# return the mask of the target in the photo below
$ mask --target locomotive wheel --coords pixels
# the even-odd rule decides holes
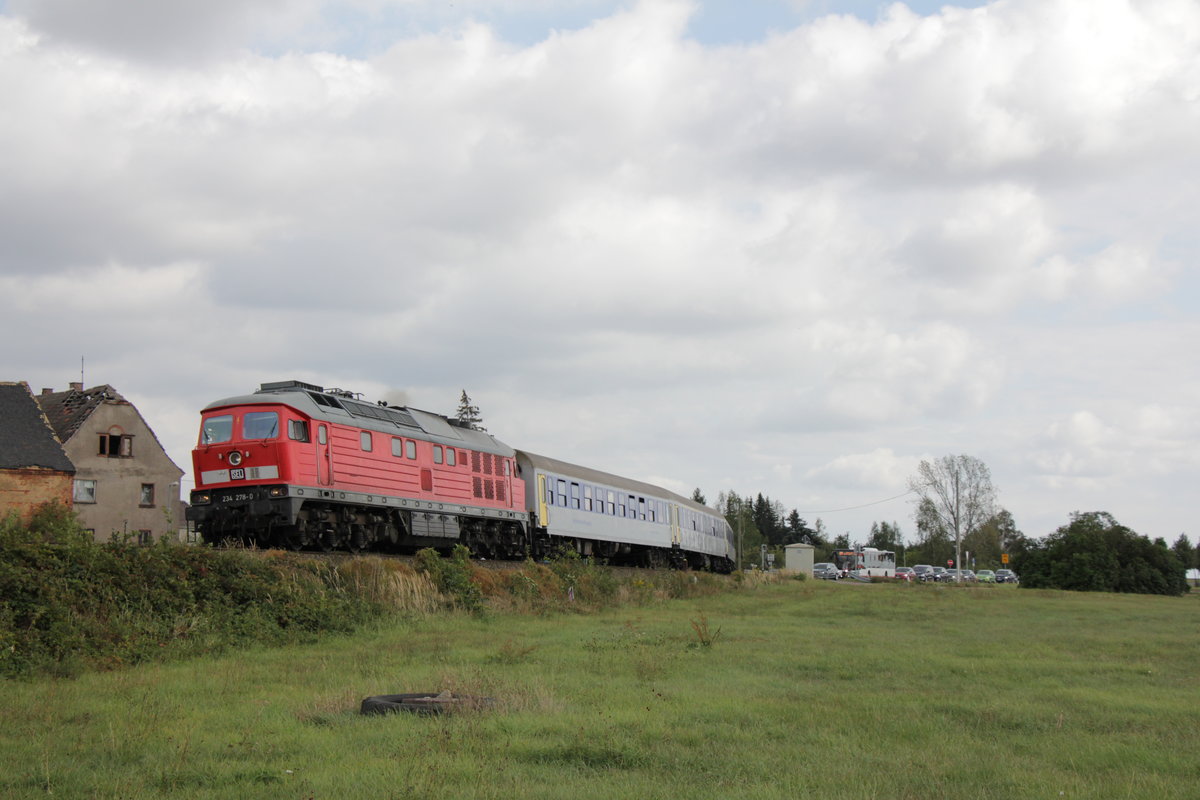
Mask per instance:
[[[336,533],[331,529],[326,529],[318,536],[317,543],[320,550],[324,552],[330,552],[334,549],[336,542]]]

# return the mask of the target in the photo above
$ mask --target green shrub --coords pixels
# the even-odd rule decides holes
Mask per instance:
[[[107,668],[215,651],[250,643],[280,643],[309,639],[322,632],[351,630],[379,613],[377,606],[346,589],[335,568],[325,562],[244,551],[218,551],[163,542],[146,548],[125,542],[96,544],[70,517],[50,509],[23,527],[8,520],[0,527],[0,675],[12,677],[40,673],[70,675],[88,668]]]

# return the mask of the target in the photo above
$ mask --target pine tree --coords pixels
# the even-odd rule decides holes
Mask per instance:
[[[479,407],[473,404],[465,389],[463,389],[460,399],[460,403],[457,412],[457,419],[466,424],[470,429],[486,432],[486,428],[481,425],[482,421]]]

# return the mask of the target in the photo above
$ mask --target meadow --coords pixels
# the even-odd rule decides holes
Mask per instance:
[[[1029,590],[1006,586],[962,587],[784,581],[729,583],[729,592],[577,613],[563,598],[564,612],[533,615],[497,611],[395,617],[350,635],[330,635],[313,642],[82,675],[0,682],[0,797],[179,798],[730,798],[1193,798],[1200,786],[1200,599]],[[358,703],[369,695],[445,690],[495,699],[491,709],[433,716],[361,716]]]

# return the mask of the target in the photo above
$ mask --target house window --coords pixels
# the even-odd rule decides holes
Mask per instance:
[[[153,507],[155,500],[155,485],[151,483],[141,483],[140,506],[145,507]]]
[[[96,503],[96,480],[75,479],[74,484],[73,498],[75,503]]]
[[[99,455],[111,458],[132,458],[132,436],[111,432],[99,436]]]
[[[142,545],[147,545],[152,544],[153,540],[152,531],[143,529],[138,531],[138,543]]]
[[[360,434],[360,441],[361,449],[366,452],[372,451],[373,445],[372,434],[368,431],[362,431]]]

